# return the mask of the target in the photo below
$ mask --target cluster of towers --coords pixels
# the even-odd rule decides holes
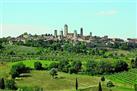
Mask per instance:
[[[57,38],[57,37],[62,38],[60,39],[64,38],[73,37],[75,39],[78,37],[83,37],[83,28],[80,28],[80,34],[77,33],[77,30],[74,30],[74,33],[69,33],[68,30],[68,25],[66,23],[64,26],[64,30],[65,31],[61,30],[59,35],[58,37],[57,31],[58,30],[54,30],[54,37]],[[92,36],[92,32],[90,32],[90,36]]]

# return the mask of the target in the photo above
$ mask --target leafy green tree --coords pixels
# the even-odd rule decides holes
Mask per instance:
[[[131,60],[131,67],[133,68],[137,68],[137,56],[136,58]]]
[[[55,79],[58,74],[56,73],[58,72],[56,68],[53,68],[49,71],[51,72],[49,72],[53,79]]]
[[[0,49],[1,49],[5,48],[1,45],[3,44],[0,44]]]
[[[101,81],[105,81],[105,77],[103,75],[101,78]]]
[[[113,70],[111,63],[109,62],[103,61],[99,61],[97,65],[97,70],[99,74],[109,73],[112,72],[112,68]]]
[[[68,73],[69,71],[69,64],[68,60],[64,59],[60,61],[58,65],[58,70],[64,72]]]
[[[10,71],[10,73],[12,77],[13,78],[17,77],[22,73],[24,73],[29,72],[29,68],[28,68],[21,62],[22,63],[18,63],[14,65],[13,65]]]
[[[4,78],[1,78],[0,81],[0,89],[5,89],[5,87]]]
[[[97,65],[97,62],[93,60],[91,60],[87,62],[86,65],[86,71],[88,74],[92,74],[93,75],[97,73],[96,69]]]
[[[119,60],[117,62],[116,60],[115,67],[115,72],[119,72],[128,70],[128,65],[125,61]]]
[[[75,73],[78,73],[81,69],[82,65],[81,61],[77,60],[75,61],[73,61],[71,67],[73,67],[75,71]]]
[[[75,84],[76,88],[76,91],[78,90],[78,81],[76,77],[76,86]]]
[[[43,69],[42,64],[43,63],[36,61],[38,62],[34,62],[34,69],[37,70],[42,70]]]
[[[110,88],[114,87],[114,84],[110,81],[107,82],[107,87],[108,87],[110,91],[112,91],[112,89]]]
[[[100,83],[99,81],[98,91],[102,91],[101,81]]]
[[[59,64],[55,62],[52,62],[48,67],[49,68],[47,69],[58,68],[58,66]]]
[[[10,80],[6,80],[6,88],[11,90],[15,90],[16,88],[16,84],[14,80],[12,79]]]
[[[107,82],[107,87],[111,88],[112,87],[115,85],[110,81]]]

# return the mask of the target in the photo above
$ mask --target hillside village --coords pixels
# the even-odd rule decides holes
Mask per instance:
[[[64,27],[64,32],[63,30],[59,31],[58,30],[54,30],[54,35],[52,34],[48,34],[36,35],[37,34],[33,35],[29,34],[26,32],[17,37],[7,37],[8,40],[10,44],[12,44],[16,42],[21,42],[26,43],[26,41],[31,40],[42,40],[46,41],[53,40],[53,41],[64,40],[68,41],[75,42],[79,41],[84,42],[88,44],[89,43],[93,44],[98,43],[102,45],[103,46],[107,46],[108,44],[123,43],[131,43],[135,44],[137,43],[137,39],[133,39],[129,38],[126,40],[125,40],[118,38],[110,38],[107,36],[102,37],[98,36],[93,36],[91,31],[89,34],[90,35],[83,35],[84,29],[82,28],[80,28],[80,32],[79,35],[77,30],[74,30],[74,33],[70,33],[69,30],[69,28],[67,24],[65,24]]]

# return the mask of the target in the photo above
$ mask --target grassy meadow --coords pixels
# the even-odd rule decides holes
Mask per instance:
[[[127,50],[121,50],[113,49],[115,50],[105,52],[105,54],[102,54],[108,57],[104,57],[99,55],[89,55],[73,53],[69,53],[65,51],[50,51],[50,53],[47,49],[35,47],[31,47],[12,45],[7,45],[3,51],[2,52],[1,58],[6,59],[8,60],[6,61],[3,61],[3,59],[0,63],[0,78],[5,77],[3,78],[8,79],[9,77],[9,73],[12,66],[13,65],[18,63],[21,62],[26,65],[26,66],[31,68],[34,69],[34,63],[38,61],[41,62],[43,67],[47,67],[49,65],[53,62],[59,62],[60,59],[66,58],[68,59],[70,63],[74,61],[72,60],[81,60],[82,64],[83,69],[85,64],[86,64],[87,60],[93,60],[98,61],[102,60],[108,62],[112,62],[112,63],[118,60],[123,60],[127,62],[130,68],[130,60],[136,56],[137,56],[137,50],[125,51]],[[18,88],[22,88],[26,87],[30,88],[39,87],[44,89],[44,91],[75,91],[75,81],[76,77],[78,78],[79,86],[80,91],[98,91],[98,82],[100,81],[101,75],[92,76],[86,75],[75,74],[71,74],[60,72],[58,72],[58,78],[56,79],[52,79],[52,77],[50,75],[48,70],[41,70],[39,71],[35,70],[31,70],[30,73],[23,73],[27,76],[23,77],[19,77],[21,78],[15,80]],[[109,80],[113,82],[115,86],[111,88],[112,90],[113,91],[134,91],[134,89],[133,85],[136,84],[137,84],[137,69],[131,69],[128,71],[122,72],[109,75],[104,75],[106,80],[102,84],[103,91],[110,91],[110,88],[107,87],[106,84]],[[8,61],[10,58],[19,57],[25,57],[21,60],[12,61]],[[5,56],[8,55],[13,51],[17,54],[10,56]],[[116,53],[118,55],[112,57],[111,58],[111,55]],[[46,59],[42,59],[41,61],[40,57],[44,57]],[[25,60],[23,59],[26,58]],[[42,53],[41,51],[42,49]]]
[[[20,77],[20,79],[16,79],[16,85],[20,88],[27,87],[31,88],[35,87],[39,87],[44,89],[44,91],[75,91],[75,80],[76,76],[78,78],[79,86],[80,91],[97,91],[98,87],[98,82],[100,81],[100,77],[98,76],[91,76],[85,75],[71,74],[60,72],[58,74],[58,78],[56,79],[52,79],[52,77],[50,76],[48,71],[43,70],[39,71],[33,70],[29,73],[24,73],[25,77]],[[135,70],[131,70],[135,72],[126,72],[112,75],[104,77],[106,78],[106,81],[101,83],[103,84],[102,85],[103,91],[109,91],[109,88],[106,87],[106,82],[110,80],[114,82],[115,87],[111,87],[112,91],[134,91],[133,88],[133,86],[129,83],[126,84],[124,83],[130,80],[134,81],[137,77],[136,75],[134,77],[134,74],[136,74],[137,74],[137,71]],[[19,62],[2,62],[0,65],[0,77],[8,77],[9,75],[9,71],[11,66]],[[34,68],[33,64],[35,63],[33,62],[39,61],[41,62],[44,67],[44,65],[48,65],[53,62],[52,61],[42,60],[27,60],[23,61],[19,61],[22,62],[28,67],[33,68]],[[133,75],[134,79],[129,77],[129,79],[125,79],[125,78],[124,76],[123,78],[123,74],[129,74],[129,73],[133,74]],[[121,79],[117,77],[118,74],[120,78],[121,76]],[[127,76],[128,75],[124,75],[125,76]],[[124,82],[121,82],[122,81]]]

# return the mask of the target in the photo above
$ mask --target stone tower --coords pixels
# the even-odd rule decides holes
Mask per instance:
[[[64,26],[64,36],[66,37],[68,33],[68,25],[66,23]]]
[[[74,39],[78,38],[77,37],[77,32],[78,31],[74,30]]]
[[[83,36],[83,28],[80,28],[80,36]]]
[[[63,31],[61,29],[60,34],[60,39],[63,39]]]
[[[90,38],[92,38],[92,32],[90,32]]]
[[[57,30],[54,30],[54,36],[56,39],[57,35]]]

